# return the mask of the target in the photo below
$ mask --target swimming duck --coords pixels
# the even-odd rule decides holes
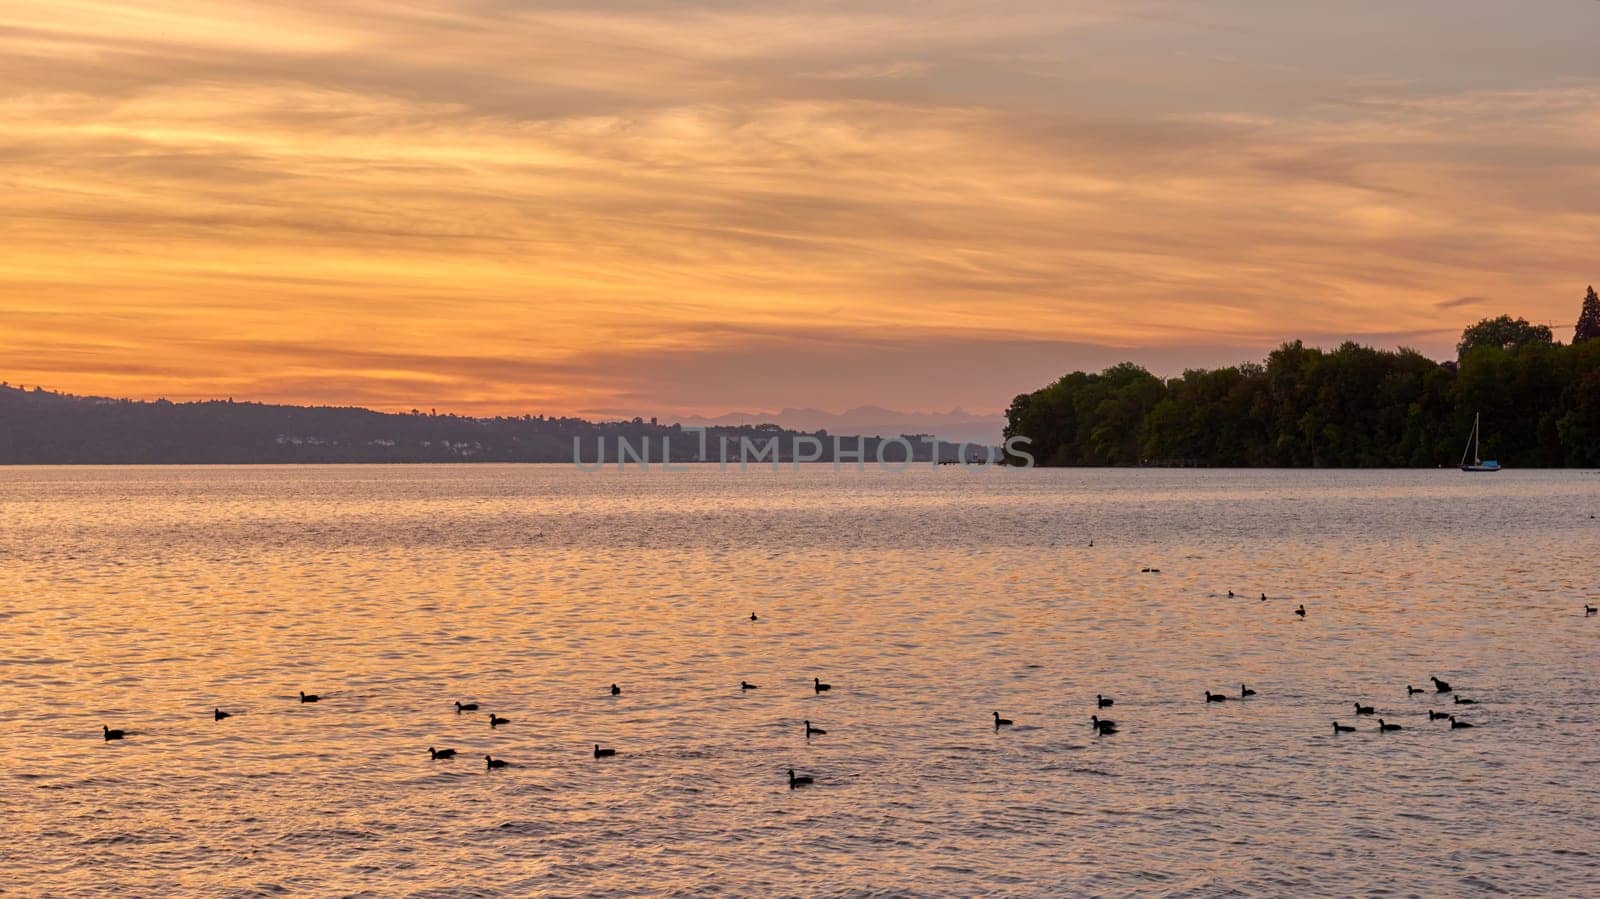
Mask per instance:
[[[1459,721],[1452,715],[1449,717],[1451,729],[1468,728],[1474,727],[1474,725],[1468,722]]]
[[[1422,688],[1416,688],[1408,684],[1406,688],[1408,695],[1407,696],[1425,692]]]
[[[1373,715],[1375,710],[1373,706],[1362,706],[1357,702],[1353,704],[1357,715]]]
[[[1116,728],[1116,722],[1108,719],[1100,719],[1096,716],[1091,716],[1091,723],[1094,728],[1102,731]]]
[[[1306,616],[1306,612],[1303,605],[1303,604],[1297,607],[1295,614],[1302,619]]]
[[[1205,693],[1206,702],[1223,702],[1229,698],[1223,694],[1213,694],[1208,689]]]
[[[231,717],[231,713],[225,712],[218,708],[214,708],[214,720],[219,721]]]
[[[1352,726],[1348,726],[1340,725],[1337,721],[1333,721],[1333,725],[1334,733],[1350,732],[1354,732],[1356,728]]]
[[[1436,712],[1430,709],[1428,712],[1429,721],[1448,719],[1452,717],[1449,713]]]
[[[489,715],[491,727],[496,727],[502,724],[506,724],[510,723],[510,719],[498,716],[494,713],[490,712]]]
[[[315,703],[320,701],[320,696],[315,694],[307,694],[303,691],[300,691],[299,696],[299,701],[302,703]]]
[[[1448,683],[1441,680],[1436,677],[1430,677],[1438,693],[1448,693],[1452,692],[1452,688]]]
[[[510,764],[502,759],[494,759],[491,755],[486,755],[486,769],[497,769],[506,767]]]
[[[752,612],[749,618],[750,621],[757,621],[758,617],[756,613]]]
[[[1584,607],[1585,612],[1585,616],[1592,616],[1597,614],[1597,608],[1586,604]]]
[[[1241,683],[1241,698],[1249,697],[1256,695],[1257,691],[1250,689],[1244,684]]]
[[[805,727],[805,733],[807,737],[814,735],[822,735],[827,733],[827,731],[823,729],[813,727],[810,721],[806,720],[804,723]]]
[[[1380,732],[1397,731],[1401,730],[1403,726],[1396,724],[1388,724],[1382,719],[1377,719],[1380,726]]]
[[[602,749],[598,744],[595,744],[593,754],[596,759],[616,756],[617,750],[613,748]]]
[[[1234,591],[1230,590],[1227,591],[1227,597],[1231,599],[1235,597]]]
[[[431,760],[451,759],[455,757],[458,752],[454,749],[448,749],[438,750],[433,747],[429,747],[430,756]]]
[[[1263,592],[1260,596],[1260,601],[1266,601],[1267,597],[1265,593]]]
[[[1454,701],[1455,704],[1478,704],[1477,700],[1455,696]]]
[[[814,689],[817,694],[832,689],[831,685],[822,683],[819,678],[814,677]]]
[[[614,696],[620,695],[622,691],[617,684],[612,684],[610,690],[611,695]]]
[[[1097,694],[1097,708],[1108,708],[1114,706],[1114,699],[1105,697],[1103,695]]]
[[[120,740],[125,738],[126,734],[126,730],[116,729],[111,729],[107,726],[103,724],[103,738],[105,741]]]
[[[813,778],[810,776],[796,776],[794,769],[789,769],[788,773],[790,789],[813,784]]]
[[[742,680],[741,683],[741,690],[745,690],[758,689],[758,685],[751,684],[747,682]]]
[[[1011,726],[1014,722],[1010,719],[1002,718],[997,711],[993,712],[994,725],[997,729],[1002,726]]]
[[[459,714],[465,711],[475,711],[479,710],[479,703],[463,703],[456,700],[455,704],[458,714]]]

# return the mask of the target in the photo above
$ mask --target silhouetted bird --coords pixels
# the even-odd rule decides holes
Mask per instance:
[[[1362,706],[1358,702],[1353,703],[1357,715],[1369,715],[1374,714],[1374,707],[1370,706]]]
[[[1266,601],[1267,597],[1265,593],[1263,592],[1260,596],[1260,601]]]
[[[1401,730],[1403,726],[1396,724],[1388,724],[1382,719],[1377,719],[1380,726],[1380,732],[1397,731]]]
[[[1228,698],[1225,694],[1213,694],[1208,689],[1205,693],[1206,702],[1225,702]]]
[[[1446,719],[1451,717],[1449,713],[1436,712],[1430,709],[1428,712],[1429,719],[1430,721]]]
[[[823,729],[813,727],[810,721],[806,720],[804,723],[805,727],[805,733],[807,737],[814,735],[822,735],[827,733],[827,731]]]
[[[1233,592],[1230,588],[1227,593],[1227,597],[1231,599],[1231,598],[1235,598],[1234,590]]]
[[[491,755],[486,755],[486,769],[497,769],[507,767],[510,763],[501,759],[494,759]]]
[[[760,686],[752,684],[742,680],[741,683],[741,689],[744,690],[758,689]]]
[[[1114,699],[1105,697],[1103,695],[1097,694],[1097,708],[1108,708],[1114,706]]]
[[[794,769],[789,769],[788,773],[790,789],[813,784],[813,778],[810,776],[796,776]]]
[[[1585,616],[1592,616],[1597,614],[1597,608],[1586,604],[1584,607],[1585,612]]]
[[[1246,685],[1241,683],[1241,698],[1249,697],[1256,695],[1256,691],[1252,689],[1247,688]]]
[[[475,703],[463,703],[457,700],[455,704],[458,714],[459,714],[465,711],[475,711],[479,710],[479,704]]]
[[[1010,719],[1002,718],[997,711],[993,712],[994,725],[997,729],[1002,726],[1008,726],[1013,725],[1014,722]]]
[[[1406,688],[1408,695],[1407,696],[1425,692],[1422,688],[1416,688],[1408,684]]]
[[[1452,729],[1467,728],[1473,727],[1474,725],[1468,722],[1458,721],[1452,714],[1449,718]]]
[[[103,724],[103,738],[105,741],[120,740],[125,738],[126,732],[120,729],[111,729],[107,726]]]
[[[492,728],[500,725],[510,723],[510,719],[498,716],[494,713],[489,713],[490,723]]]
[[[1430,679],[1433,683],[1438,693],[1448,693],[1452,692],[1451,685],[1435,677],[1430,677]]]
[[[817,694],[832,689],[831,685],[822,683],[819,678],[814,677],[814,689]]]
[[[1354,732],[1356,728],[1352,726],[1346,726],[1340,725],[1337,721],[1333,721],[1333,725],[1334,733],[1349,732]]]
[[[758,617],[756,613],[752,612],[749,618],[750,621],[757,621]]]
[[[1454,701],[1455,704],[1478,704],[1477,700],[1455,696]]]
[[[1302,603],[1296,608],[1295,613],[1298,617],[1303,618],[1306,616],[1306,612]]]
[[[214,720],[219,721],[231,717],[231,713],[225,712],[216,707],[214,710]]]
[[[617,754],[617,750],[613,748],[602,749],[598,744],[595,744],[593,754],[596,759],[609,757],[613,757]]]
[[[451,759],[455,757],[458,752],[454,749],[448,749],[438,750],[433,747],[429,747],[430,756],[431,760]]]
[[[320,701],[320,696],[313,694],[307,694],[303,691],[300,691],[299,696],[299,701],[302,703],[315,703]]]
[[[620,695],[622,691],[617,684],[612,684],[610,690],[611,695],[615,696]]]
[[[1116,722],[1108,719],[1101,719],[1096,716],[1091,716],[1091,723],[1093,728],[1099,730],[1116,729]]]

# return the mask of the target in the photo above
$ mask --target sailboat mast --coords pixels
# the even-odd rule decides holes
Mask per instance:
[[[1479,421],[1481,413],[1475,413],[1474,424],[1465,448],[1461,462],[1462,467],[1466,465],[1469,454],[1474,460],[1474,464],[1478,464],[1479,460],[1477,449],[1477,445],[1479,429]]]

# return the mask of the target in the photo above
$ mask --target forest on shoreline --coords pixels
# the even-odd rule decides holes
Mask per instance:
[[[1456,361],[1438,362],[1409,349],[1381,350],[1348,342],[1331,351],[1304,346],[1300,340],[1284,343],[1261,363],[1185,372],[1181,377],[1161,379],[1135,364],[1123,363],[1097,373],[1074,372],[1039,390],[1017,396],[1007,411],[1006,437],[1028,436],[1032,455],[1042,466],[1183,465],[1230,467],[1432,467],[1458,464],[1476,415],[1482,415],[1481,455],[1510,467],[1600,467],[1600,300],[1590,287],[1571,345],[1555,342],[1549,328],[1506,316],[1484,320],[1464,330]]]

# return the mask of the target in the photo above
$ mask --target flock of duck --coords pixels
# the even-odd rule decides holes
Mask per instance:
[[[1098,712],[1114,706],[1115,699],[1096,693],[1096,712],[1090,716],[1090,723],[1097,736],[1107,736],[1119,733],[1116,721],[1099,717]],[[1257,691],[1241,683],[1238,697],[1204,690],[1206,704],[1246,700],[1257,695]],[[1454,694],[1451,684],[1431,675],[1435,696],[1451,695],[1453,705],[1477,705],[1479,701]],[[1452,730],[1476,727],[1472,722],[1458,720],[1455,714],[1428,709],[1428,721],[1448,721]],[[798,775],[792,767],[787,772],[790,789],[814,784],[814,778],[808,775]],[[430,760],[453,760],[459,752],[453,748],[438,748],[429,746]],[[103,723],[102,734],[105,741],[123,740],[133,732],[123,729],[114,729]],[[996,731],[1016,724],[997,710],[992,712],[992,722]],[[1388,722],[1385,718],[1375,717],[1378,733],[1401,731],[1402,725]],[[592,754],[595,759],[616,757],[618,750],[593,744]],[[501,769],[510,766],[510,762],[485,754],[486,770]],[[808,720],[803,721],[805,739],[828,733]],[[487,713],[491,729],[510,724],[511,720],[492,711]],[[1376,716],[1375,706],[1352,702],[1356,716]],[[480,711],[480,704],[455,701],[456,714]],[[820,694],[833,690],[832,685],[813,677],[813,694]],[[1332,724],[1334,735],[1353,732],[1358,728],[1334,720]],[[321,702],[322,696],[299,691],[299,703],[306,704]],[[215,707],[212,720],[219,722],[231,717],[233,713]],[[1406,685],[1407,697],[1428,693],[1425,689]],[[759,689],[758,685],[740,680],[740,692]],[[610,696],[621,696],[622,688],[614,682],[609,689]],[[1585,604],[1584,617],[1597,615],[1597,607]],[[1298,618],[1305,619],[1307,612],[1301,603],[1293,612]],[[1144,573],[1160,572],[1155,568],[1143,568]],[[753,611],[748,620],[760,620]],[[1227,596],[1234,599],[1235,592],[1229,589]],[[1267,601],[1266,593],[1262,593],[1259,600]]]

